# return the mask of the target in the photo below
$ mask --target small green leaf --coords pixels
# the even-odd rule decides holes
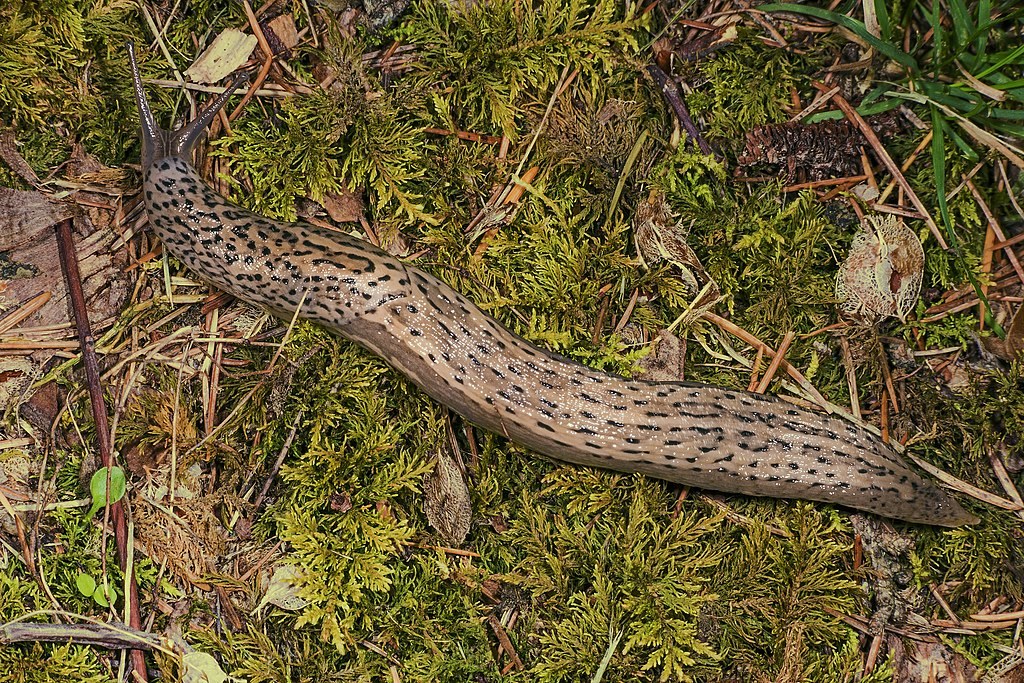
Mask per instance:
[[[81,594],[88,597],[93,595],[97,586],[94,578],[88,574],[80,573],[76,579],[76,586]]]
[[[92,477],[90,483],[90,491],[92,498],[92,505],[85,519],[90,520],[96,513],[101,508],[108,502],[107,489],[107,467],[99,469]],[[109,502],[114,503],[120,500],[126,493],[126,478],[122,469],[115,466],[110,471],[110,491]]]
[[[95,590],[92,595],[93,600],[102,607],[109,607],[109,602],[105,594],[102,586],[98,586]]]

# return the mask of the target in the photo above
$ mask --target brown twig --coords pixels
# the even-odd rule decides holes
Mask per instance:
[[[969,179],[965,180],[966,185],[972,194],[976,202],[981,209],[986,219],[989,228],[994,234],[996,239],[1000,242],[1007,242],[1006,237],[987,203],[974,184]],[[1024,284],[1024,270],[1013,249],[1007,246],[1003,248],[1005,254],[1020,279]]]
[[[0,626],[0,645],[7,645],[15,643],[43,642],[64,643],[72,642],[78,645],[87,645],[112,649],[120,649],[131,648],[135,651],[149,650],[161,647],[161,640],[159,636],[122,625],[110,624],[60,624],[13,622]]]
[[[845,184],[850,183],[856,184],[865,180],[868,177],[864,175],[856,175],[842,178],[832,178],[805,182],[784,186],[781,191],[787,193],[807,189]]]
[[[704,155],[712,155],[712,150],[697,129],[680,94],[678,86],[673,79],[654,63],[646,68],[658,83],[665,98],[675,113],[677,118],[689,137],[693,140]]]
[[[268,492],[290,449],[292,443],[297,433],[299,424],[304,415],[304,411],[299,411],[294,420],[289,433],[279,452],[278,456],[254,503],[254,508],[257,509],[261,506]]]
[[[780,344],[768,368],[755,389],[755,393],[764,393],[767,389],[779,368],[795,336],[794,331],[788,331]]]
[[[521,671],[525,668],[522,662],[512,644],[505,630],[496,615],[492,613],[486,618],[488,623],[494,631],[500,645],[509,656],[515,669]]]
[[[720,328],[742,340],[753,348],[763,348],[766,355],[774,359],[776,351],[753,335],[728,320],[710,312],[705,312],[702,317]],[[798,369],[787,361],[781,360],[780,367],[823,409],[830,410],[831,405],[803,375]]]
[[[101,462],[111,473],[114,464],[107,412],[103,396],[98,360],[95,351],[95,339],[92,334],[72,232],[73,219],[65,219],[56,225],[56,235],[60,260],[68,291],[77,330],[96,429]],[[130,627],[141,631],[138,590],[135,574],[128,565],[128,535],[123,501],[112,502],[108,501],[109,511],[114,528],[115,543],[120,567],[125,574],[130,576],[128,602]],[[148,680],[144,655],[142,649],[133,649],[131,652],[136,679],[143,681]]]
[[[51,292],[42,292],[21,304],[18,308],[12,310],[0,317],[0,334],[6,333],[26,320],[45,305],[51,299]]]
[[[922,216],[940,247],[944,250],[948,250],[948,245],[928,210],[911,187],[899,167],[888,153],[874,131],[850,103],[843,97],[837,93],[832,96],[832,100],[843,112],[846,116],[863,134],[875,153],[887,168],[892,176],[906,193],[917,210]],[[829,88],[821,83],[816,85],[821,91]]]
[[[424,133],[443,136],[455,136],[460,139],[468,141],[492,145],[501,143],[502,137],[467,131],[461,131],[457,130],[453,131],[442,128],[428,127],[423,129]]]
[[[851,412],[858,420],[862,420],[862,415],[860,407],[859,393],[857,387],[856,371],[848,338],[845,336],[839,336],[842,353],[842,358],[850,396]]]

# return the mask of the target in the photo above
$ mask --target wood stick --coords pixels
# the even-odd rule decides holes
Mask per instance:
[[[70,643],[114,649],[152,650],[161,647],[161,640],[159,636],[119,624],[63,624],[12,622],[0,626],[0,645],[35,642]]]
[[[109,473],[114,465],[111,438],[101,382],[98,360],[95,351],[95,340],[91,330],[72,232],[73,220],[69,218],[57,223],[56,234],[60,261],[67,287],[77,330],[96,429],[101,461]],[[129,624],[134,629],[141,630],[138,589],[135,573],[127,567],[127,528],[123,500],[109,504],[110,514],[114,527],[115,543],[120,566],[123,572],[131,575],[127,599],[129,607]],[[148,680],[143,650],[134,648],[131,652],[135,676],[142,681]]]

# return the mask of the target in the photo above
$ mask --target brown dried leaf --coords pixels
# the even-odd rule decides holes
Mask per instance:
[[[271,49],[275,56],[291,50],[298,44],[298,34],[293,17],[289,14],[281,14],[271,20],[259,23],[262,29]]]
[[[341,193],[330,193],[324,196],[323,206],[333,221],[340,223],[356,222],[364,215],[365,206],[361,194],[346,189]]]
[[[458,546],[464,541],[469,531],[472,513],[469,491],[460,469],[451,456],[438,452],[435,456],[435,468],[424,480],[424,511],[430,524],[436,529],[440,537],[447,543],[453,546]]]
[[[966,683],[979,680],[979,670],[965,656],[954,651],[948,644],[941,643],[917,642],[892,634],[886,639],[890,647],[890,653],[896,665],[896,671],[893,680],[904,681],[941,681],[951,683]]]
[[[659,331],[654,343],[652,351],[638,363],[638,368],[642,373],[642,378],[651,381],[677,382],[685,379],[685,367],[686,343],[666,329]]]
[[[1024,351],[1024,304],[1017,311],[1012,319],[1006,334],[1004,342],[1005,348],[1011,360]]]
[[[841,309],[848,314],[860,314],[872,319],[892,316],[904,321],[916,304],[923,276],[924,256],[922,245],[916,234],[893,216],[867,216],[865,228],[855,236],[849,253],[837,276],[836,293]]]
[[[649,268],[661,262],[669,262],[686,287],[688,294],[694,298],[680,322],[685,323],[698,317],[714,306],[720,298],[720,288],[707,272],[694,251],[685,241],[685,229],[676,219],[669,208],[663,194],[652,192],[647,201],[640,204],[633,222],[635,247],[642,263]]]

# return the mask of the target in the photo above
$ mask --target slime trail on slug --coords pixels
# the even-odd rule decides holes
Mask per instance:
[[[430,396],[471,421],[542,454],[576,464],[644,474],[661,479],[718,491],[835,503],[905,521],[953,527],[977,521],[949,495],[909,469],[900,457],[874,435],[841,419],[800,409],[774,397],[699,384],[633,381],[598,372],[535,347],[502,327],[449,285],[360,240],[304,223],[284,223],[262,217],[230,203],[203,183],[190,162],[192,147],[241,81],[237,81],[191,123],[172,135],[155,124],[130,45],[135,92],[142,122],[144,199],[150,222],[167,249],[204,280],[247,301],[288,316],[305,300],[301,315],[381,356]]]

